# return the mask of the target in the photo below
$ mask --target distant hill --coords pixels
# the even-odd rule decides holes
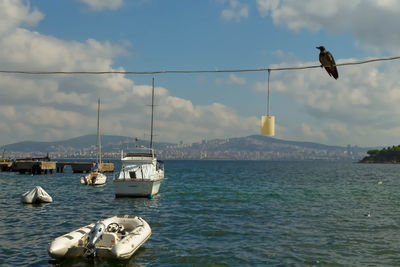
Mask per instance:
[[[164,159],[222,159],[226,160],[231,159],[236,160],[311,160],[315,159],[336,160],[358,160],[365,156],[367,152],[370,148],[331,146],[310,142],[301,142],[284,140],[258,135],[251,135],[251,136],[235,138],[206,140],[200,142],[189,144],[180,144],[156,142],[153,145],[159,158]],[[93,158],[96,152],[96,145],[97,139],[96,135],[87,135],[79,137],[73,138],[67,140],[51,142],[38,142],[30,141],[20,142],[3,146],[0,149],[7,151],[7,153],[16,157],[27,156],[37,156],[49,153],[51,157],[61,158],[64,157],[74,157]],[[138,140],[131,137],[108,135],[102,135],[101,138],[103,156],[111,158],[119,158],[121,150],[130,151],[139,146],[149,147],[148,140]]]
[[[223,139],[216,139],[199,143],[195,143],[188,145],[179,145],[167,147],[166,149],[160,149],[157,153],[166,159],[170,158],[191,159],[219,159],[258,160],[317,160],[321,159],[326,160],[358,160],[366,155],[367,148],[354,147],[348,146],[344,147],[336,146],[332,146],[309,142],[302,142],[282,140],[274,138],[256,135],[246,137]]]
[[[25,141],[6,145],[0,148],[1,150],[5,149],[6,151],[19,152],[39,152],[43,153],[52,152],[63,150],[74,150],[90,149],[96,146],[97,140],[97,135],[86,135],[82,136],[60,141],[46,142]],[[136,139],[131,137],[108,135],[101,135],[101,143],[103,152],[111,152],[115,150],[121,151],[119,150],[126,148],[130,148],[137,145],[140,146],[148,146],[148,140],[140,140],[136,141]],[[161,146],[165,145],[165,143],[157,143]]]
[[[265,136],[257,135],[251,135],[251,136],[239,138],[232,138],[225,144],[231,146],[229,147],[234,147],[242,149],[244,148],[257,151],[260,150],[265,150],[265,148],[273,149],[276,148],[281,151],[284,147],[290,148],[288,147],[294,146],[307,148],[311,149],[328,150],[337,150],[339,149],[343,151],[344,147],[336,146],[332,146],[326,145],[310,142],[304,142],[283,140]],[[275,147],[279,144],[279,148]],[[214,142],[210,141],[212,143]]]

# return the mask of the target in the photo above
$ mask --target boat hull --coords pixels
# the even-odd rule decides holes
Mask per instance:
[[[104,185],[106,182],[107,178],[105,174],[98,172],[93,172],[81,177],[81,184],[88,185],[94,185],[92,186],[100,185]]]
[[[123,180],[119,179],[117,180],[113,180],[115,193],[116,197],[148,197],[151,195],[156,195],[159,190],[161,182],[164,179],[162,178],[156,180],[138,179],[127,179]]]

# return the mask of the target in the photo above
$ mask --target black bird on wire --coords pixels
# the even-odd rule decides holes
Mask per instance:
[[[319,59],[320,63],[322,64],[321,67],[324,67],[330,76],[335,77],[333,78],[338,79],[339,75],[337,70],[335,61],[332,55],[329,51],[326,50],[324,46],[318,46],[320,47],[315,47],[320,50]]]

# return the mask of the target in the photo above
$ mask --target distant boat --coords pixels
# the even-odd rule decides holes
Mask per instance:
[[[154,79],[153,77],[152,96],[151,128],[150,143],[150,148],[141,148],[134,152],[125,154],[121,151],[121,158],[122,168],[118,176],[113,179],[114,188],[116,197],[149,197],[149,198],[158,193],[161,183],[164,178],[164,165],[162,161],[157,160],[153,147],[153,127],[154,105]]]
[[[98,100],[98,106],[97,127],[97,157],[95,165],[92,167],[91,172],[86,175],[81,177],[81,183],[87,185],[102,185],[106,183],[107,178],[105,174],[101,172],[101,168],[102,164],[101,147],[100,132],[99,116],[100,114],[100,97]]]

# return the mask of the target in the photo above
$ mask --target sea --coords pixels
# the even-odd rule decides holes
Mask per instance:
[[[312,161],[187,161],[171,160],[165,162],[165,179],[161,185],[159,194],[151,198],[115,198],[112,180],[113,174],[108,174],[107,184],[100,187],[85,186],[80,184],[80,175],[67,168],[64,173],[32,176],[0,171],[0,266],[7,266],[400,266],[400,165],[390,164],[359,164],[350,162]],[[152,236],[129,260],[123,261],[95,259],[54,260],[47,253],[47,246],[55,238],[85,225],[115,215],[137,215],[146,220],[152,228]],[[32,189],[38,184],[53,197],[53,203],[40,206],[22,204],[20,198],[23,193]],[[116,174],[120,168],[120,163],[115,161]]]

